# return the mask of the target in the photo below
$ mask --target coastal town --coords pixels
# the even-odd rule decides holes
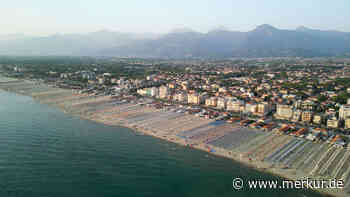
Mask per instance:
[[[85,66],[67,65],[63,68],[53,63],[43,71],[33,66],[9,61],[0,63],[1,74],[0,89],[30,96],[42,103],[52,105],[62,109],[68,113],[109,125],[119,125],[134,128],[144,134],[152,135],[163,139],[237,160],[260,169],[281,175],[287,178],[296,179],[304,176],[333,178],[345,181],[344,190],[339,191],[340,195],[350,191],[350,154],[348,150],[350,139],[350,59],[336,58],[332,59],[282,58],[264,58],[260,59],[228,60],[195,60],[191,61],[126,59],[106,60],[101,64],[89,63]],[[113,67],[111,62],[120,65],[116,71],[107,68]]]
[[[330,1],[281,1],[277,0],[221,1],[204,0],[178,1],[149,0],[145,1],[79,0],[25,1],[2,1],[0,9],[2,15],[0,40],[0,197],[350,197],[350,19],[350,0]]]

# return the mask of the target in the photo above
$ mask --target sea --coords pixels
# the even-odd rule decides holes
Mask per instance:
[[[306,197],[316,197],[324,196],[311,190],[279,189],[249,189],[245,187],[240,190],[233,189],[232,180],[238,177],[244,180],[282,180],[281,178],[252,169],[239,163],[225,158],[214,156],[205,152],[181,146],[145,135],[141,135],[129,128],[107,126],[67,114],[53,107],[36,102],[30,97],[4,91],[0,91],[0,197],[234,197]]]

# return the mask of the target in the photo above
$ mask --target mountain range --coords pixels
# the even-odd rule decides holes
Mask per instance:
[[[281,57],[294,56],[303,57],[336,56],[344,56],[350,54],[350,33],[337,31],[326,31],[310,29],[302,26],[293,30],[285,30],[276,28],[270,25],[265,24],[257,27],[253,30],[248,32],[230,31],[224,28],[220,28],[204,33],[197,32],[190,29],[179,29],[163,35],[147,34],[136,34],[105,31],[107,30],[84,34],[59,34],[43,37],[27,37],[21,34],[17,35],[0,36],[0,55],[75,55],[98,56],[140,57],[174,58],[197,57],[211,57],[218,58],[241,57]]]

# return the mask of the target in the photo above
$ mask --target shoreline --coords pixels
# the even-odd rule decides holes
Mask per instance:
[[[213,152],[209,152],[206,147],[198,145],[189,146],[189,144],[177,136],[165,137],[158,135],[153,131],[142,128],[136,127],[133,125],[128,125],[119,121],[114,122],[118,124],[113,124],[102,121],[98,119],[91,119],[91,118],[79,115],[75,115],[69,112],[63,111],[65,113],[85,120],[92,121],[96,123],[110,126],[114,126],[123,127],[131,130],[136,133],[142,133],[142,135],[146,135],[172,143],[185,147],[192,148],[198,150],[220,157],[227,159],[233,160],[235,162],[263,173],[267,173],[271,175],[279,177],[283,179],[292,180],[296,180],[301,177],[291,176],[281,171],[275,171],[280,169],[278,168],[274,168],[270,171],[271,164],[267,164],[265,163],[247,159],[243,159],[239,156],[237,152],[229,154],[226,150],[215,147],[215,149],[221,151]],[[331,197],[342,197],[348,195],[334,195],[334,193],[321,190],[322,189],[305,189],[307,190],[311,190],[314,192]],[[337,192],[343,193],[341,190]],[[259,165],[256,164],[261,164]]]
[[[92,112],[88,114],[84,111],[78,111],[80,110],[84,110],[84,105],[88,105],[95,102],[107,100],[108,101],[112,99],[105,97],[85,98],[89,96],[82,94],[73,94],[72,92],[70,96],[60,98],[57,96],[66,92],[68,96],[71,91],[57,88],[54,89],[49,89],[45,92],[40,92],[36,94],[32,93],[29,95],[22,92],[11,91],[10,89],[5,90],[5,91],[27,96],[30,96],[35,101],[42,104],[46,104],[72,116],[77,116],[77,117],[102,124],[113,126],[119,126],[127,128],[137,132],[180,145],[199,150],[218,156],[233,160],[243,165],[256,170],[290,180],[297,180],[303,177],[315,179],[325,178],[326,177],[308,176],[297,169],[282,169],[282,167],[277,164],[271,164],[253,157],[247,156],[242,152],[230,151],[226,149],[215,146],[211,144],[200,143],[184,138],[182,138],[177,135],[180,132],[171,132],[171,128],[166,132],[160,131],[153,127],[149,128],[146,120],[145,122],[140,121],[147,126],[137,126],[137,123],[130,123],[127,118],[129,114],[125,116],[116,116],[109,119],[109,114],[106,115],[102,113],[102,115]],[[345,196],[349,196],[345,191],[337,189],[311,189],[313,191],[331,196],[337,196],[341,197]],[[71,108],[64,105],[67,100],[73,98],[73,102],[76,97],[81,96],[82,99],[77,99],[76,103],[72,102]],[[162,110],[158,111],[145,106],[142,106],[138,111],[145,112],[148,110],[153,113],[157,113]],[[51,94],[58,100],[62,99],[64,101],[56,101],[51,104],[45,96]],[[136,117],[139,115],[137,110],[136,112],[132,111],[124,112],[132,114],[131,117]],[[201,118],[194,118],[198,119],[198,125],[205,125],[208,121],[204,120],[201,123]],[[195,116],[193,115],[186,115],[189,119]],[[160,120],[157,122],[162,122],[162,118],[156,117]],[[276,135],[278,139],[278,134],[272,133],[272,136]],[[30,83],[27,79],[22,81]],[[186,131],[186,125],[182,129]],[[283,143],[287,144],[287,142],[280,142],[283,146]],[[74,108],[78,109],[76,113]],[[117,110],[123,111],[116,107]],[[169,113],[169,117],[173,114]],[[61,91],[58,93],[55,91]],[[190,125],[189,128],[193,128]]]
[[[153,132],[146,129],[139,128],[125,124],[121,123],[115,124],[109,124],[99,120],[92,119],[82,116],[77,116],[68,112],[62,111],[65,113],[72,116],[82,119],[95,122],[96,123],[111,126],[123,127],[131,130],[136,133],[143,133],[141,134],[149,136],[172,143],[176,144],[180,146],[186,147],[202,151],[215,156],[231,160],[240,164],[246,167],[251,168],[258,171],[262,173],[266,173],[271,175],[276,176],[285,180],[298,180],[294,177],[288,176],[284,173],[279,173],[274,170],[278,170],[278,168],[273,168],[273,170],[268,169],[269,164],[265,164],[261,162],[259,162],[263,165],[268,165],[264,167],[260,167],[254,164],[253,160],[248,160],[238,159],[238,153],[232,154],[227,154],[223,153],[223,154],[215,152],[211,152],[207,151],[205,147],[199,146],[190,146],[183,141],[184,140],[174,138],[174,140],[158,135]],[[305,189],[307,190],[311,190],[314,192],[318,193],[327,197],[342,197],[348,195],[334,195],[333,192],[328,192],[318,189]],[[225,149],[220,151],[225,152]],[[234,154],[236,157],[233,157]],[[258,190],[260,189],[255,189]]]
[[[168,138],[157,135],[156,135],[152,132],[139,128],[131,127],[127,125],[122,124],[116,125],[111,125],[94,120],[88,119],[81,117],[81,118],[101,124],[103,124],[111,126],[117,126],[127,128],[132,130],[135,132],[140,132],[146,135],[153,137],[182,146],[202,151],[215,156],[220,157],[231,160],[245,166],[246,167],[251,168],[260,172],[269,174],[283,179],[292,180],[296,180],[295,177],[288,176],[287,177],[285,173],[278,173],[274,170],[276,169],[270,170],[269,171],[269,166],[261,167],[254,164],[259,162],[253,162],[251,161],[253,160],[249,160],[237,159],[238,155],[236,155],[237,153],[232,154],[228,154],[215,152],[211,152],[207,151],[205,147],[199,146],[189,146],[181,140],[180,139],[176,140],[172,140]],[[339,197],[343,195],[335,195],[331,193],[316,189],[306,189],[331,197]],[[268,165],[270,164],[265,164],[261,162],[260,163],[263,165]],[[233,157],[234,154],[237,157]],[[224,153],[224,150],[220,150],[223,151]]]

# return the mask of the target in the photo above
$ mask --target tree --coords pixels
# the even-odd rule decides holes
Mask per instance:
[[[341,104],[345,104],[347,103],[347,99],[350,98],[350,97],[349,93],[345,92],[341,92],[339,95],[333,98],[334,101]]]
[[[319,95],[318,98],[318,100],[320,103],[326,101],[328,99],[327,96],[323,95]]]

